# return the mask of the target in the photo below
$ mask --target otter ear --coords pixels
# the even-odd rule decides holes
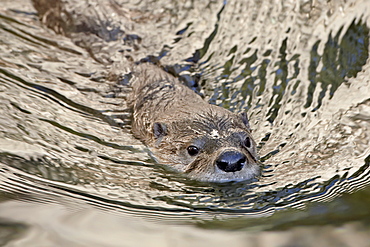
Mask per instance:
[[[240,116],[243,122],[247,128],[250,132],[252,131],[249,124],[249,120],[247,114],[245,112],[241,112],[243,113],[240,113]]]
[[[167,135],[167,128],[166,124],[162,123],[160,123],[156,122],[155,124],[154,122],[153,129],[153,133],[156,139],[158,139],[166,135]]]

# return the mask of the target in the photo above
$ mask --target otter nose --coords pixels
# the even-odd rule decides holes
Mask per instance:
[[[235,151],[226,151],[219,156],[215,162],[218,168],[226,172],[233,172],[240,171],[243,167],[245,164],[246,160],[246,156],[243,154],[239,152]]]

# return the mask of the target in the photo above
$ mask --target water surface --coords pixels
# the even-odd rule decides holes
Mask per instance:
[[[370,101],[369,26],[370,4],[365,1],[338,1],[334,3],[305,2],[277,4],[272,2],[214,1],[208,3],[171,1],[152,2],[96,1],[56,1],[58,8],[38,0],[41,5],[6,0],[0,10],[0,229],[0,243],[6,246],[190,246],[205,242],[218,246],[233,243],[237,246],[284,246],[298,243],[302,246],[353,246],[368,246],[369,220]],[[257,180],[238,183],[214,184],[193,181],[154,162],[145,146],[130,133],[130,112],[125,102],[130,89],[125,85],[131,64],[142,59],[159,62],[170,72],[202,94],[209,102],[236,112],[247,111],[264,168],[262,177]]]

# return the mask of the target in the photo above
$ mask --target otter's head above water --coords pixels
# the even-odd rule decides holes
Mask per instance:
[[[252,138],[248,121],[246,114],[237,115],[222,108],[214,106],[211,106],[187,118],[183,118],[179,121],[167,119],[153,123],[153,141],[151,150],[159,162],[164,164],[168,164],[176,170],[187,173],[192,178],[202,181],[219,182],[248,180],[255,177],[260,174],[260,166],[257,161],[256,144]]]
[[[178,171],[186,173],[192,178],[202,181],[222,182],[247,180],[260,175],[260,167],[257,160],[256,145],[253,139],[246,114],[236,114],[225,109],[208,103],[193,91],[181,83],[175,78],[158,67],[150,64],[141,64],[135,67],[134,79],[131,85],[133,89],[130,99],[130,104],[133,110],[132,133],[149,147],[158,162],[168,165]]]

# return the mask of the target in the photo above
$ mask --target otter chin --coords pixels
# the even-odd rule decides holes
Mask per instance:
[[[131,84],[133,88],[129,101],[133,111],[132,133],[146,145],[147,145],[158,162],[170,166],[175,170],[186,174],[191,178],[201,181],[217,182],[240,181],[251,179],[260,175],[261,169],[256,151],[256,144],[252,137],[248,119],[246,113],[236,114],[223,108],[209,104],[192,90],[181,83],[174,77],[167,73],[157,66],[150,64],[141,64],[134,68],[134,78]]]

